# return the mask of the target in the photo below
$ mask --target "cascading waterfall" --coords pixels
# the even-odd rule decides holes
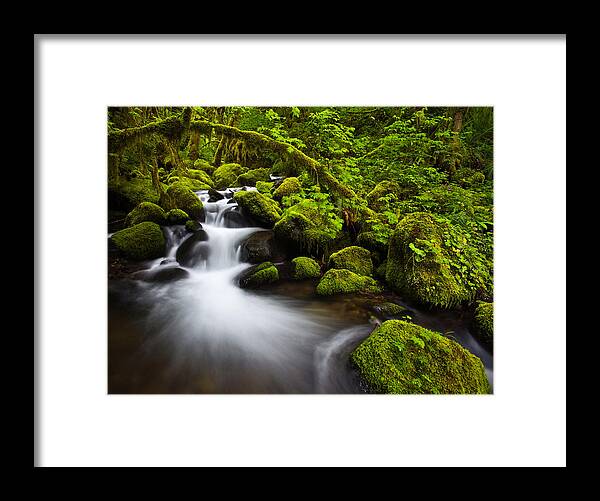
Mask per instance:
[[[226,197],[216,202],[208,202],[208,192],[197,192],[204,204],[206,219],[202,226],[202,238],[187,232],[182,225],[165,227],[167,246],[166,256],[149,262],[148,276],[168,268],[179,268],[187,272],[184,279],[164,282],[136,281],[135,303],[143,313],[140,328],[145,334],[143,355],[129,364],[139,364],[140,379],[149,374],[148,364],[159,364],[162,392],[209,393],[277,393],[356,392],[360,389],[350,368],[335,366],[341,374],[331,377],[324,350],[316,349],[349,324],[327,316],[326,310],[319,313],[308,309],[306,302],[238,288],[236,277],[251,265],[240,261],[240,246],[252,233],[265,230],[255,227],[230,227],[226,213],[237,210],[237,204],[231,202],[231,189],[220,192]],[[144,384],[140,383],[140,391],[144,391]]]

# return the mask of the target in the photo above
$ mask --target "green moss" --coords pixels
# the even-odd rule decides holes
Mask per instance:
[[[301,191],[302,187],[301,183],[298,178],[294,177],[289,177],[283,180],[283,181],[274,192],[273,196],[275,199],[280,200],[284,197],[289,196],[295,193],[299,193]]]
[[[165,223],[165,211],[159,206],[150,202],[142,202],[127,215],[125,221],[125,225],[128,227],[147,221],[153,222],[161,225]]]
[[[392,317],[401,317],[410,316],[410,310],[403,306],[395,303],[389,302],[385,302],[375,307],[377,311],[385,316]]]
[[[109,198],[109,205],[111,201],[116,205],[119,205],[129,210],[137,206],[142,202],[159,203],[159,194],[149,178],[135,178],[128,181],[124,180],[117,182],[112,182],[108,184]]]
[[[198,231],[203,228],[202,227],[202,226],[198,221],[194,220],[189,220],[185,222],[185,226],[186,230],[190,232],[194,232]]]
[[[269,181],[270,177],[270,169],[266,168],[260,168],[256,169],[250,170],[238,176],[235,182],[235,186],[256,186],[257,182],[265,182]]]
[[[276,222],[281,218],[281,214],[279,206],[275,201],[262,194],[257,191],[239,191],[234,194],[234,199],[243,210],[247,214],[258,223],[268,228],[273,228]]]
[[[203,159],[198,159],[194,161],[193,165],[194,169],[202,170],[212,175],[216,168],[213,166],[207,161]]]
[[[183,185],[190,190],[193,191],[207,190],[210,189],[210,186],[199,180],[190,178],[183,176],[171,176],[168,181],[169,185],[177,183]]]
[[[297,257],[292,260],[292,279],[300,279],[315,278],[320,276],[321,272],[319,264],[315,260],[308,257]]]
[[[372,278],[356,274],[346,269],[331,269],[324,274],[317,286],[316,291],[318,295],[328,295],[363,292],[380,292],[383,288]]]
[[[248,171],[248,169],[236,163],[230,163],[222,165],[215,170],[213,174],[214,186],[217,189],[223,189],[229,187],[234,187],[238,176]]]
[[[164,255],[165,247],[165,239],[162,230],[158,224],[151,222],[143,222],[119,231],[111,235],[111,239],[117,248],[129,258],[135,260],[142,260],[156,258]]]
[[[351,360],[358,368],[362,376],[375,391],[382,393],[409,394],[485,394],[491,392],[482,361],[455,342],[437,333],[408,322],[400,320],[390,320],[383,323],[351,353]]]
[[[257,190],[261,193],[266,194],[270,194],[274,183],[272,182],[257,181],[256,186]]]
[[[358,246],[350,246],[330,255],[328,262],[328,268],[342,269],[346,269],[360,275],[371,276],[373,272],[373,266],[370,253],[368,250]]]
[[[493,344],[493,303],[480,301],[477,306],[474,313],[473,325],[475,332],[486,344]]]
[[[193,191],[189,189],[185,183],[178,182],[169,186],[169,187],[166,193],[170,201],[170,205],[169,209],[177,208],[182,210],[195,219],[204,219],[204,208],[202,203]]]
[[[399,222],[390,239],[387,260],[386,279],[392,288],[406,297],[425,304],[446,308],[454,306],[464,301],[472,299],[472,293],[459,283],[451,268],[443,246],[443,228],[429,213],[411,213]],[[428,250],[421,257],[412,249],[411,245],[420,250],[424,248]]]
[[[393,181],[382,181],[376,185],[374,189],[369,193],[367,194],[366,199],[368,206],[375,211],[379,211],[385,208],[386,204],[381,198],[391,195],[395,196],[400,201],[403,197],[403,191],[404,191],[398,183]]]
[[[301,202],[285,210],[281,218],[273,228],[277,239],[287,250],[291,254],[296,256],[305,254],[318,255],[322,254],[327,247],[332,244],[337,235],[337,229],[331,227],[330,222],[316,209]]]
[[[279,272],[272,262],[264,262],[256,267],[251,275],[250,275],[243,280],[243,286],[246,288],[254,288],[274,282],[279,279]]]
[[[214,182],[211,178],[209,174],[203,170],[197,169],[188,169],[185,175],[188,178],[200,181],[202,183],[212,188],[214,186]]]
[[[190,218],[187,213],[180,209],[170,209],[166,214],[166,221],[170,224],[185,224]]]

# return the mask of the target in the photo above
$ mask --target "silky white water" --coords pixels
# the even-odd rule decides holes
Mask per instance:
[[[227,198],[209,203],[207,193],[198,192],[205,208],[206,220],[201,226],[208,239],[193,244],[190,253],[202,257],[189,266],[182,266],[174,259],[179,248],[189,239],[197,238],[182,226],[165,227],[167,245],[166,256],[149,263],[150,274],[169,267],[182,267],[188,274],[185,279],[162,283],[136,282],[136,304],[145,310],[142,327],[147,334],[143,351],[149,358],[161,351],[168,360],[168,368],[163,369],[168,377],[177,379],[179,373],[198,379],[197,385],[191,380],[188,385],[189,391],[242,392],[300,392],[304,393],[344,391],[344,383],[336,380],[334,388],[319,380],[319,371],[327,371],[316,347],[326,342],[344,325],[324,314],[307,311],[301,301],[242,289],[238,286],[237,277],[251,265],[240,261],[240,245],[253,233],[264,230],[256,227],[228,228],[225,213],[237,209]]]

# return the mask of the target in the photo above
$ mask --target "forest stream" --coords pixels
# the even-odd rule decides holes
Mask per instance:
[[[265,229],[254,226],[240,227],[224,215],[238,209],[232,194],[242,188],[231,188],[218,191],[225,198],[210,202],[207,190],[195,192],[204,205],[206,218],[199,233],[189,233],[183,225],[167,225],[162,227],[167,241],[165,256],[142,262],[139,269],[129,277],[109,279],[109,393],[362,393],[370,392],[350,362],[349,355],[385,318],[374,309],[375,299],[355,294],[324,297],[315,294],[316,278],[300,281],[280,281],[260,290],[241,289],[238,284],[240,275],[253,265],[243,262],[240,246],[249,236]],[[405,301],[395,293],[384,292],[385,299],[407,307],[412,313],[412,322],[450,337],[482,360],[491,386],[493,376],[492,354],[469,332],[468,317],[459,310],[428,310]]]

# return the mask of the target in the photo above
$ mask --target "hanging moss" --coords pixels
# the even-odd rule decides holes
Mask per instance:
[[[373,265],[370,252],[368,250],[358,246],[350,246],[330,255],[328,262],[328,268],[345,269],[349,270],[357,274],[367,276],[371,276],[373,272]]]
[[[298,280],[312,278],[316,278],[320,276],[321,272],[320,266],[315,260],[308,257],[297,257],[292,260],[291,274],[292,278]]]
[[[491,392],[482,361],[455,342],[435,332],[402,320],[389,320],[382,324],[351,353],[351,360],[358,368],[362,376],[373,390],[382,393],[411,394],[485,394]]]
[[[238,176],[234,184],[236,186],[248,186],[255,187],[258,181],[265,182],[269,181],[270,177],[270,170],[266,168],[259,168],[257,169],[250,170]]]
[[[483,342],[489,346],[493,345],[493,303],[487,302],[479,301],[474,313],[473,326],[475,333]]]
[[[167,223],[172,225],[179,224],[185,224],[190,218],[187,213],[180,209],[170,209],[166,214],[166,219]]]
[[[372,278],[356,274],[346,269],[331,269],[324,274],[317,286],[316,291],[318,295],[328,295],[352,293],[357,293],[362,292],[366,293],[382,291],[382,287]]]
[[[167,209],[177,208],[182,210],[192,217],[203,221],[205,216],[203,204],[193,191],[188,188],[186,184],[178,182],[169,186],[169,187],[166,193],[170,201],[170,207]]]
[[[151,202],[142,202],[126,216],[125,225],[129,227],[145,221],[155,222],[160,225],[165,224],[165,212],[163,208]]]
[[[281,218],[281,214],[279,206],[275,201],[256,191],[239,191],[234,194],[234,199],[244,211],[246,213],[259,224],[267,228],[273,228],[276,222]]]
[[[426,304],[446,308],[455,306],[464,301],[471,300],[474,294],[462,286],[454,275],[443,247],[443,228],[429,213],[411,213],[399,222],[390,239],[387,259],[386,280],[396,291],[408,298]],[[421,255],[413,249],[411,245],[419,251]]]
[[[235,187],[238,176],[248,171],[248,169],[236,163],[228,163],[222,165],[215,170],[213,174],[214,186],[217,189],[223,189],[229,187]]]
[[[164,255],[165,247],[165,239],[162,230],[158,224],[151,222],[142,222],[131,227],[118,231],[111,236],[111,240],[120,251],[127,257],[134,260],[143,260],[156,258]]]
[[[293,194],[298,193],[303,189],[301,183],[297,177],[289,177],[283,180],[283,181],[275,191],[273,195],[275,199],[280,200],[284,197],[289,196]]]

